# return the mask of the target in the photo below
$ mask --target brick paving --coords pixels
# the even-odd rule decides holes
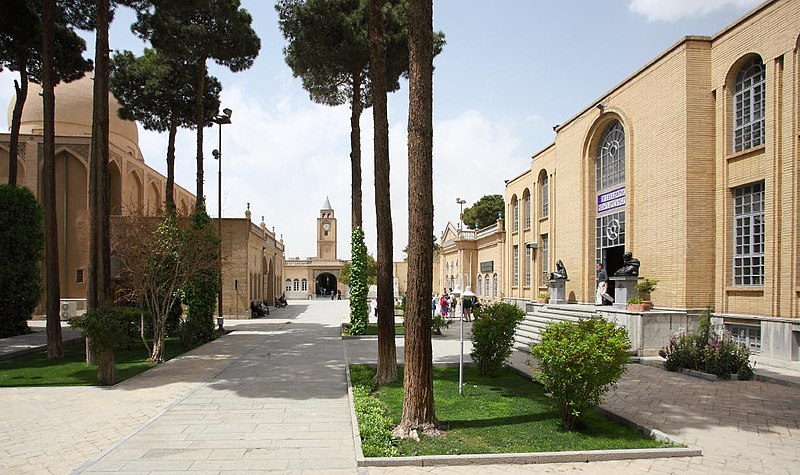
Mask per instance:
[[[0,388],[0,403],[6,408],[0,426],[0,473],[68,473],[77,468],[86,473],[358,473],[362,474],[425,473],[543,473],[566,472],[597,473],[800,473],[800,389],[763,382],[711,382],[642,365],[631,365],[628,373],[606,400],[604,407],[639,423],[663,431],[703,449],[703,457],[563,464],[419,468],[356,468],[344,373],[345,351],[350,361],[374,361],[375,340],[339,340],[337,324],[347,312],[347,301],[314,301],[293,304],[268,318],[228,323],[237,326],[236,332],[111,388],[79,387],[55,388]],[[458,341],[451,338],[434,338],[434,353],[436,361],[457,362]],[[526,355],[515,354],[514,364],[524,368]],[[402,358],[402,339],[398,339],[398,355]],[[457,327],[447,332],[457,336]]]

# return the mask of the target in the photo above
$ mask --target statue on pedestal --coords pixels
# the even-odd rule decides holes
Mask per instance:
[[[640,261],[632,256],[632,253],[628,251],[623,254],[623,265],[620,269],[615,272],[614,276],[622,277],[627,276],[638,276],[639,274]]]
[[[567,271],[560,258],[556,263],[556,271],[550,274],[550,280],[562,279],[564,280],[568,279]]]

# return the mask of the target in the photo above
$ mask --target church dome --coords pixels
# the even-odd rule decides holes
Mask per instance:
[[[56,135],[90,136],[92,127],[93,95],[93,81],[91,73],[78,80],[68,83],[60,83],[55,89],[56,102],[55,107],[55,131]],[[109,142],[123,150],[128,155],[142,159],[138,146],[138,129],[136,123],[119,117],[117,111],[120,107],[118,102],[109,92]],[[26,134],[41,134],[43,127],[43,107],[41,95],[42,89],[40,85],[31,83],[28,92],[21,120],[20,132]],[[14,102],[13,97],[8,108],[8,124],[11,124]]]

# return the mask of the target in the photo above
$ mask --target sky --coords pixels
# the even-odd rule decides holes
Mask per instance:
[[[759,4],[759,0],[496,0],[434,0],[434,29],[444,31],[447,44],[434,63],[434,232],[439,237],[449,221],[458,222],[460,197],[469,207],[485,194],[504,194],[504,181],[529,170],[531,156],[554,141],[553,125],[565,122],[686,35],[713,35]],[[284,61],[283,48],[287,45],[279,30],[273,0],[242,0],[242,5],[253,15],[253,25],[263,45],[251,69],[236,74],[209,62],[209,71],[223,82],[222,107],[233,109],[232,124],[223,127],[222,217],[243,217],[248,202],[256,225],[263,219],[284,240],[287,258],[316,255],[316,220],[327,196],[338,220],[338,258],[350,259],[350,115],[349,106],[330,107],[313,103]],[[403,260],[408,238],[407,168],[408,83],[404,79],[400,90],[389,97],[391,192],[395,260]],[[372,139],[372,108],[361,116],[363,217],[368,253],[376,255]],[[195,132],[182,129],[177,138],[176,182],[191,192],[195,187]],[[218,146],[218,126],[204,134],[206,195],[212,217],[218,216],[217,165],[210,152]],[[111,50],[130,50],[140,54],[147,45],[130,33],[133,12],[121,8],[110,31]],[[166,175],[166,135],[145,130],[139,125],[140,147],[148,165]],[[12,101],[14,73],[0,72],[0,104]],[[93,37],[87,33],[87,57],[94,57]],[[0,127],[8,131],[8,117],[0,117]]]

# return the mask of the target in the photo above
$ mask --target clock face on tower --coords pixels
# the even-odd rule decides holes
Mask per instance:
[[[328,231],[330,228],[330,224],[328,223],[324,223],[323,225],[323,229],[324,231]]]

